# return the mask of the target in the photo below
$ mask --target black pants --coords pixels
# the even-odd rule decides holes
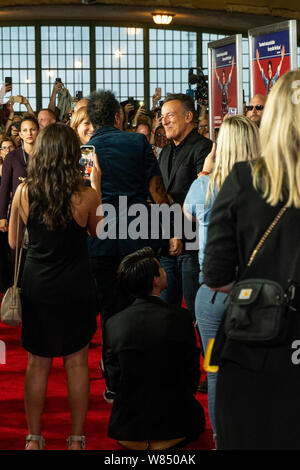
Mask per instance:
[[[125,291],[123,291],[117,281],[117,270],[121,261],[119,257],[102,256],[90,258],[92,272],[96,286],[98,306],[98,310],[100,314],[102,333],[102,358],[105,370],[104,373],[107,388],[111,391],[109,377],[109,366],[106,362],[106,345],[105,324],[108,319],[115,314],[130,305],[134,299]]]

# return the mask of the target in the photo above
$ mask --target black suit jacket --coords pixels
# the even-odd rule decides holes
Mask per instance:
[[[169,173],[169,163],[174,145],[172,142],[160,152],[159,164],[166,192],[170,195],[175,203],[183,205],[186,195],[189,190],[192,183],[197,177],[198,173],[202,170],[205,158],[211,150],[212,146],[212,141],[200,135],[194,128],[183,141],[179,145],[177,149],[178,153],[173,163],[170,174]],[[184,212],[180,212],[182,232],[176,232],[176,222],[173,222],[174,228],[171,224],[171,237],[181,237],[184,243],[184,251],[188,251],[190,248],[186,246],[185,240],[184,227],[188,227],[191,225],[185,220]],[[193,236],[196,232],[196,224],[192,223],[191,229],[192,233],[188,235],[189,242],[195,242],[197,246],[197,241],[193,240]]]
[[[159,298],[151,296],[143,299],[137,299],[132,305],[108,320],[106,324],[106,364],[112,373],[109,382],[111,387],[116,393],[109,423],[108,435],[113,438],[123,440],[162,440],[183,437],[197,437],[205,428],[205,421],[203,409],[194,396],[200,375],[199,366],[199,351],[197,347],[192,316],[187,310],[169,306]]]
[[[197,178],[197,174],[202,170],[205,158],[211,150],[212,146],[212,141],[198,134],[197,130],[192,130],[191,132],[180,145],[182,147],[178,155],[175,160],[169,176],[169,161],[173,143],[170,144],[161,151],[159,159],[159,164],[162,175],[165,188],[167,193],[171,195],[175,203],[183,204],[187,193],[193,181]]]

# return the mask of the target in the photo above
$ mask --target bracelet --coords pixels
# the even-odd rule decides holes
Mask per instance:
[[[151,132],[154,136],[155,135],[155,131],[151,130]]]
[[[9,118],[6,119],[9,121],[13,121],[13,119]]]
[[[203,175],[208,175],[211,173],[206,171],[202,171],[198,173],[198,176]]]

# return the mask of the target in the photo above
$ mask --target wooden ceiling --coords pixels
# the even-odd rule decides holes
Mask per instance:
[[[209,30],[247,33],[248,29],[291,19],[298,19],[298,38],[300,33],[300,0],[273,0],[270,6],[266,0],[158,0],[120,0],[116,1],[110,0],[94,0],[94,3],[87,5],[80,0],[0,0],[0,21],[4,22],[35,21],[90,21],[109,22],[123,24],[153,24],[151,13],[155,11],[174,13],[173,27],[180,27],[203,28]]]

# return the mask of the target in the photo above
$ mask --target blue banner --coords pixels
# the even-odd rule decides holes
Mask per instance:
[[[284,46],[284,54],[289,56],[290,52],[290,47],[289,30],[283,30],[285,31],[276,32],[253,37],[253,55],[252,59],[256,61],[256,51],[258,51],[260,60],[269,59],[282,56],[281,55],[282,46]]]
[[[218,68],[222,68],[227,67],[232,65],[232,58],[234,58],[234,63],[236,66],[236,45],[237,44],[234,43],[230,44],[213,49],[213,60],[215,61],[217,69]]]

